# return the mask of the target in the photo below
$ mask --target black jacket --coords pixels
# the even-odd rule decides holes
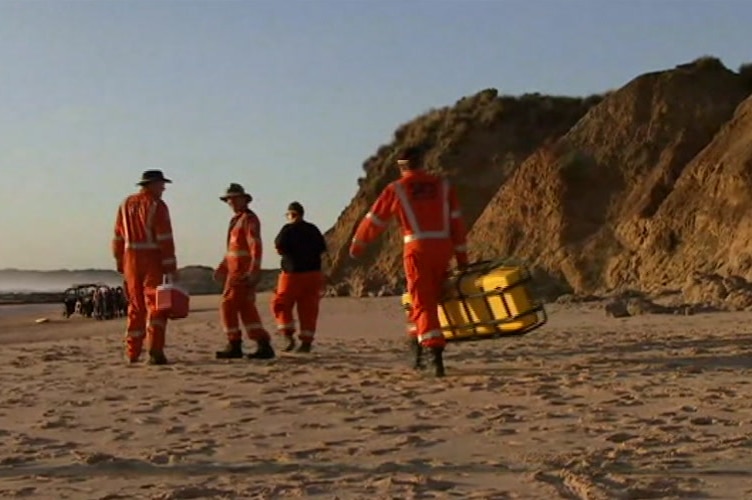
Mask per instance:
[[[327,249],[325,239],[316,225],[304,220],[285,224],[280,231],[275,239],[275,246],[281,257],[281,270],[290,273],[320,271],[322,266],[321,261],[321,256]]]

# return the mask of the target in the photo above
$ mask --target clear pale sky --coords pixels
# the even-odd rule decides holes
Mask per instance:
[[[752,2],[671,0],[608,1],[292,0],[150,0],[132,1],[0,0],[0,269],[112,268],[110,241],[116,208],[146,168],[159,168],[175,181],[164,195],[172,213],[179,265],[215,265],[222,256],[229,209],[217,199],[231,181],[243,184],[256,198],[251,206],[261,217],[265,247],[264,268],[279,264],[272,245],[289,201],[298,200],[307,208],[307,218],[326,231],[355,194],[363,162],[391,138],[396,127],[433,107],[450,105],[463,96],[494,86],[502,94],[541,93],[585,95],[619,87],[640,73],[668,68],[711,53],[735,71],[741,63],[752,61]]]

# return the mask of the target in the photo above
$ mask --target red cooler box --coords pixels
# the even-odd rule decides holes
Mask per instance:
[[[189,295],[188,291],[178,285],[171,283],[166,283],[158,286],[156,290],[156,308],[160,311],[168,311],[169,319],[178,319],[187,317],[189,312]]]

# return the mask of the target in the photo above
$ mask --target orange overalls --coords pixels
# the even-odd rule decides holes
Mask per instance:
[[[136,361],[142,352],[144,336],[148,336],[151,352],[162,352],[165,345],[165,335],[167,323],[167,315],[156,310],[156,287],[162,283],[165,275],[176,272],[177,266],[170,216],[168,208],[164,201],[155,197],[146,190],[129,196],[121,204],[117,213],[112,244],[112,251],[117,264],[118,272],[123,272],[127,296],[129,297],[126,333],[126,352],[130,361]]]
[[[218,267],[218,271],[226,277],[220,309],[220,314],[225,334],[230,342],[242,340],[239,317],[249,338],[257,341],[270,339],[270,335],[263,326],[256,305],[256,296],[255,285],[250,285],[247,279],[251,272],[260,272],[262,256],[262,242],[260,234],[260,221],[253,211],[248,209],[232,217],[228,231],[226,255]]]
[[[313,342],[316,330],[320,303],[325,280],[321,267],[321,255],[327,248],[325,240],[318,227],[307,221],[302,220],[287,224],[283,227],[275,240],[275,247],[282,257],[281,268],[275,292],[271,302],[271,308],[276,320],[278,333],[291,339],[295,332],[295,323],[292,310],[297,307],[300,331],[298,336],[302,343],[309,345]]]
[[[467,231],[463,220],[455,190],[449,181],[420,169],[403,172],[400,179],[389,184],[384,190],[356,229],[350,251],[356,256],[386,229],[388,219],[396,215],[402,230],[404,245],[403,259],[408,291],[411,297],[412,304],[408,326],[408,334],[416,337],[422,346],[430,348],[440,348],[446,344],[438,317],[438,309],[452,256],[456,257],[457,265],[467,265],[468,260],[466,243]]]

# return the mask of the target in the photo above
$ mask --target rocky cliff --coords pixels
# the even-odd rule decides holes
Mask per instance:
[[[468,225],[472,225],[507,178],[517,168],[521,161],[542,145],[562,135],[603,97],[576,98],[527,95],[520,97],[498,96],[496,89],[487,89],[473,96],[461,99],[453,106],[430,111],[397,128],[391,143],[380,148],[378,152],[364,163],[365,176],[358,179],[358,191],[332,228],[325,234],[331,250],[325,264],[330,283],[338,289],[331,293],[361,295],[368,291],[384,290],[395,291],[402,287],[401,239],[394,223],[383,237],[370,247],[364,257],[357,262],[352,262],[346,253],[357,224],[366,213],[382,189],[398,176],[394,155],[404,144],[421,145],[429,150],[426,162],[428,170],[443,173],[455,183]]]
[[[327,264],[331,282],[339,285],[338,293],[356,294],[399,288],[402,283],[401,244],[394,228],[358,262],[351,262],[345,253],[356,224],[383,187],[397,176],[392,153],[405,143],[429,146],[428,169],[446,174],[458,187],[470,232],[471,253],[474,259],[503,258],[527,262],[552,293],[603,294],[628,289],[650,292],[680,289],[690,301],[733,301],[744,303],[746,279],[752,279],[752,218],[747,215],[752,207],[752,80],[749,65],[732,72],[716,58],[705,57],[670,69],[640,75],[613,92],[585,99],[538,96],[500,97],[492,90],[483,91],[448,108],[432,111],[399,128],[391,144],[383,147],[363,165],[367,175],[359,180],[360,189],[327,236],[334,253]]]
[[[698,167],[692,167],[707,147],[726,131],[736,109],[750,93],[745,80],[715,59],[702,59],[692,64],[639,76],[609,96],[591,110],[560,139],[530,156],[502,187],[474,226],[471,235],[474,257],[508,256],[523,260],[536,267],[540,274],[577,293],[601,293],[626,287],[644,289],[658,285],[671,286],[687,277],[670,272],[656,274],[667,252],[671,253],[677,237],[659,229],[670,206],[677,207],[671,216],[695,217],[697,210],[718,211],[720,207],[700,200],[706,187],[694,186],[696,192],[680,195],[677,191],[679,179],[697,175]],[[701,178],[717,177],[699,167]],[[709,158],[703,162],[709,164],[721,159]]]

